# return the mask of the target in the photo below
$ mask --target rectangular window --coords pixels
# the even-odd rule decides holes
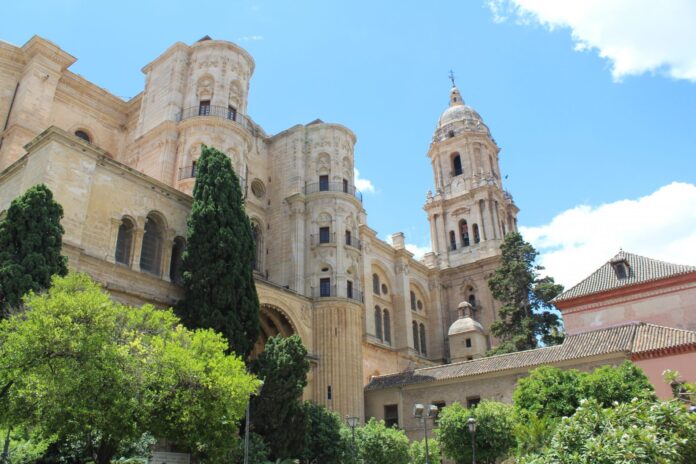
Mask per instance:
[[[329,278],[321,278],[320,281],[320,296],[323,297],[327,297],[331,296],[331,279]]]
[[[472,346],[472,342],[470,338],[468,338],[465,340],[465,344],[467,348],[471,348]]]
[[[319,190],[322,191],[328,191],[329,189],[329,176],[327,175],[321,175],[319,178]]]
[[[345,244],[349,246],[353,245],[352,244],[351,238],[351,232],[349,231],[345,231]]]
[[[237,109],[232,106],[228,106],[228,119],[233,120],[231,121],[236,121],[237,115]]]
[[[347,282],[347,298],[353,299],[353,282],[349,280]]]
[[[437,402],[432,402],[433,405],[437,406],[438,409],[435,416],[433,420],[433,422],[436,426],[438,424],[439,416],[442,411],[442,409],[446,407],[446,402],[442,401],[435,401]]]
[[[474,396],[470,397],[467,397],[466,402],[467,400],[467,408],[470,409],[477,406],[480,402],[481,401],[480,396]]]
[[[327,388],[327,400],[332,400],[332,387],[329,385]]]
[[[319,232],[319,243],[330,243],[330,228],[328,227],[320,227]]]
[[[398,427],[399,425],[398,409],[398,405],[395,404],[391,405],[384,405],[384,419],[386,427]]]
[[[343,191],[344,193],[348,193],[348,181],[347,179],[343,179]]]
[[[194,178],[196,177],[196,166],[197,162],[195,161],[192,162],[191,171],[191,177]]]
[[[210,100],[201,100],[199,104],[199,116],[205,116],[210,114],[211,107],[210,102]]]

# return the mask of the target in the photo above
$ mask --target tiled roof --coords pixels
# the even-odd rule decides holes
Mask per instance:
[[[365,390],[372,390],[463,377],[522,368],[531,368],[542,365],[614,353],[636,354],[663,349],[696,345],[696,332],[683,330],[643,323],[636,322],[567,336],[561,345],[477,359],[475,360],[425,368],[394,374],[373,377]]]
[[[669,263],[621,251],[618,254],[578,284],[567,290],[553,300],[554,302],[561,301],[633,285],[688,273],[696,273],[696,267]],[[624,260],[628,263],[628,269],[626,277],[619,279],[611,263],[617,263]]]

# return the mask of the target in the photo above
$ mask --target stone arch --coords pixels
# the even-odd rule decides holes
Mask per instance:
[[[196,83],[196,95],[199,101],[204,100],[211,101],[214,94],[214,90],[215,82],[214,78],[211,74],[207,73],[199,77]]]
[[[239,110],[242,104],[242,94],[243,96],[242,86],[239,81],[235,79],[230,84],[228,102],[228,104],[238,110]]]
[[[260,330],[259,337],[255,344],[250,357],[254,358],[262,352],[269,338],[279,335],[283,337],[288,337],[294,334],[299,334],[297,326],[287,312],[278,306],[268,303],[262,303],[260,306]]]
[[[379,295],[382,299],[391,300],[392,295],[394,288],[392,284],[393,280],[391,275],[382,264],[378,261],[372,261],[371,276],[377,275],[379,277],[380,289]],[[387,290],[386,295],[383,289],[386,284]],[[372,292],[376,294],[376,288]]]
[[[428,294],[420,283],[412,279],[409,284],[410,288],[410,292],[415,296],[415,300],[410,308],[420,313],[427,313],[428,304],[428,300],[426,297]],[[419,305],[418,303],[422,303]]]
[[[329,175],[331,171],[331,158],[329,154],[324,151],[317,156],[316,167],[317,174],[322,175]]]
[[[264,235],[264,229],[263,222],[256,216],[252,216],[250,219],[252,234],[255,245],[255,252],[254,256],[253,269],[258,272],[262,272],[264,267],[263,266],[265,254]]]
[[[162,271],[162,265],[164,254],[164,249],[168,227],[166,219],[164,215],[157,211],[152,211],[147,215],[144,230],[140,258],[140,270],[156,275],[161,275]]]

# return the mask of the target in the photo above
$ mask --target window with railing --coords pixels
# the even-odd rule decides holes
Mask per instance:
[[[237,117],[237,112],[236,108],[232,106],[228,106],[228,110],[227,119],[234,121],[236,121]]]
[[[353,287],[353,282],[349,280],[348,280],[346,284],[346,294],[347,298],[352,299],[354,298]]]
[[[210,100],[201,100],[199,103],[199,108],[198,115],[201,116],[205,116],[210,115],[211,105],[211,104]]]
[[[331,295],[331,279],[329,278],[321,278],[320,281],[320,297],[330,297]]]
[[[329,191],[329,176],[327,175],[321,175],[319,178],[319,191]]]
[[[319,243],[322,244],[330,243],[330,236],[331,236],[329,227],[320,227],[319,232]]]

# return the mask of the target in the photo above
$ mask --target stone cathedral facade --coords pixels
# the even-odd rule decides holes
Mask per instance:
[[[248,214],[252,221],[257,246],[255,275],[261,304],[262,335],[255,350],[261,350],[267,337],[299,333],[310,354],[312,367],[305,397],[345,415],[365,417],[364,387],[372,377],[443,364],[452,361],[448,332],[458,319],[458,308],[463,301],[481,342],[470,347],[458,339],[455,360],[474,359],[496,342],[487,332],[498,311],[485,282],[500,260],[499,246],[506,232],[516,230],[516,205],[503,187],[498,165],[499,149],[479,114],[466,104],[455,86],[439,120],[428,153],[435,183],[424,206],[430,225],[433,251],[418,261],[405,247],[403,233],[394,234],[389,245],[367,224],[361,196],[354,186],[354,150],[357,136],[347,127],[318,120],[270,135],[248,115],[248,94],[255,61],[239,45],[206,37],[191,45],[176,43],[142,69],[145,79],[144,91],[126,102],[69,70],[76,59],[49,41],[36,36],[22,46],[0,43],[0,217],[14,198],[36,183],[46,183],[65,210],[64,252],[71,268],[91,274],[117,299],[132,304],[152,303],[167,308],[183,295],[178,281],[197,162],[203,144],[225,151],[242,182]]]

